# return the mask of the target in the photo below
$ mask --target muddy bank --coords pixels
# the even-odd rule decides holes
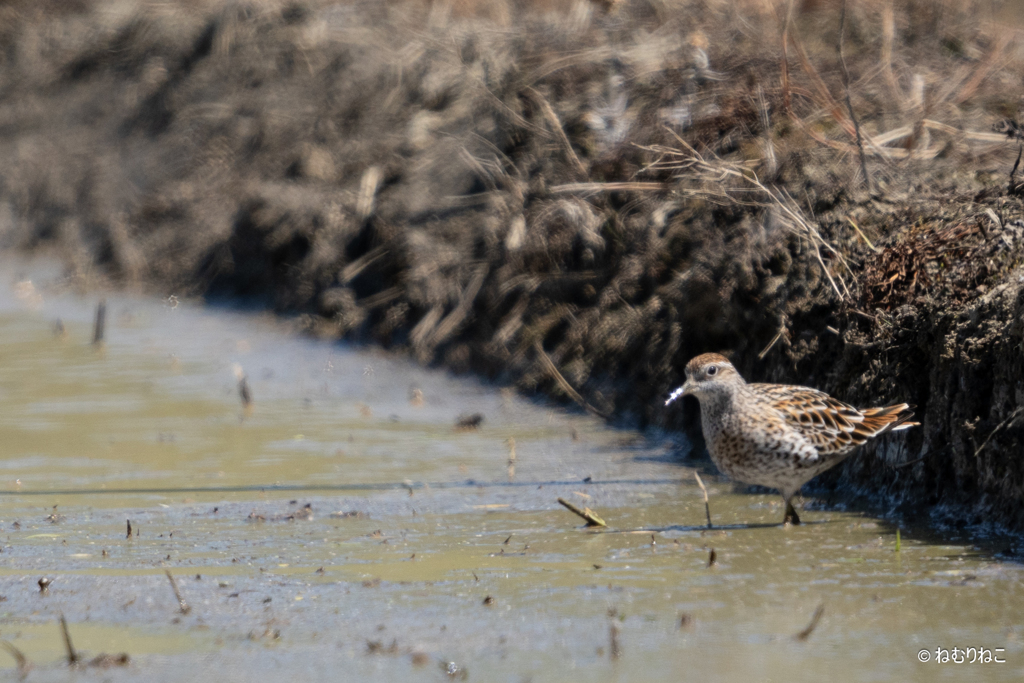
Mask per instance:
[[[1021,200],[1014,168],[1024,59],[1013,6],[851,2],[844,17],[832,3],[689,3],[465,3],[208,2],[137,8],[132,2],[6,3],[0,14],[0,235],[11,249],[57,248],[80,287],[106,281],[182,296],[255,298],[282,312],[300,312],[314,333],[375,343],[414,354],[421,362],[481,373],[524,390],[572,397],[626,423],[695,429],[695,406],[666,414],[661,403],[688,357],[707,350],[729,351],[748,379],[810,383],[858,404],[907,399],[920,406],[925,425],[905,439],[867,448],[826,483],[963,522],[991,521],[1023,529],[1024,468],[1018,458],[1021,363]]]

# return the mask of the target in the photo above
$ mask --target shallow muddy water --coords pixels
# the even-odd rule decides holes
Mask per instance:
[[[806,510],[802,527],[784,528],[778,496],[743,493],[695,460],[708,485],[715,528],[706,530],[704,504],[680,442],[610,428],[591,417],[524,399],[475,381],[426,370],[379,352],[299,339],[273,317],[109,295],[105,345],[90,344],[95,299],[60,293],[42,272],[31,287],[9,277],[0,294],[0,636],[33,662],[27,680],[277,680],[284,679],[542,681],[811,680],[1020,680],[1024,675],[1024,575],[1019,565],[994,555],[1000,541],[939,538],[927,529],[901,529],[898,553],[895,527],[854,513]],[[65,614],[74,645],[87,661],[101,653],[130,655],[128,666],[67,668],[58,618]],[[559,497],[602,514],[610,529],[593,531],[556,502]],[[242,411],[234,366],[246,372],[254,400],[250,412]],[[16,677],[15,657],[0,651],[0,676]],[[484,419],[477,429],[455,429],[459,417],[479,413]],[[971,663],[970,648],[983,648],[992,661]],[[188,612],[183,613],[166,573],[171,571]]]

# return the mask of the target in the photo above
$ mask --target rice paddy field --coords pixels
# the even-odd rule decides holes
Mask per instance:
[[[95,298],[48,289],[38,278],[6,288],[0,303],[0,396],[4,449],[0,472],[0,654],[5,676],[30,680],[250,680],[269,677],[335,678],[340,670],[363,680],[668,681],[685,674],[716,680],[1019,680],[1024,667],[1024,579],[1012,537],[973,538],[808,504],[802,527],[781,526],[782,503],[776,494],[750,493],[724,480],[678,436],[611,428],[596,418],[375,351],[297,337],[279,318],[109,294],[103,344],[93,344]],[[601,515],[607,527],[588,527],[557,500]],[[975,657],[974,664],[933,661],[955,647]],[[250,386],[248,409],[238,395],[238,367]],[[694,472],[707,482],[712,528]]]
[[[1021,680],[1022,605],[1024,308],[1024,8],[1020,0],[170,0],[7,0],[0,3],[0,610],[0,676],[32,680],[252,680],[257,678],[557,681],[766,680]],[[810,385],[858,406],[912,402],[921,427],[874,441],[808,486],[801,527],[783,527],[780,497],[722,479],[705,456],[696,402],[664,403],[690,357],[722,351],[748,381]]]

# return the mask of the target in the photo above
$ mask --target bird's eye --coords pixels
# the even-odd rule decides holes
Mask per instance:
[[[707,368],[706,372],[707,376],[713,376],[717,374],[718,368],[717,366],[713,365]]]

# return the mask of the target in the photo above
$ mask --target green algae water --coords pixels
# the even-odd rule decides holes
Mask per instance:
[[[714,527],[706,529],[703,496],[680,458],[687,444],[608,427],[595,419],[368,350],[298,338],[279,320],[176,302],[109,295],[105,344],[91,344],[96,298],[64,293],[43,275],[7,279],[0,297],[0,637],[32,663],[27,680],[281,680],[661,681],[694,680],[1015,681],[1024,677],[1024,574],[1017,563],[1000,558],[1000,540],[944,537],[926,529],[896,528],[854,513],[805,510],[803,527],[784,528],[778,496],[744,493],[695,460],[709,488]],[[610,527],[589,530],[556,499],[598,511]],[[71,669],[58,620],[62,614],[83,664]],[[0,650],[0,675],[18,677],[16,656]],[[238,393],[238,374],[246,375],[254,402],[245,410]],[[128,656],[127,664],[92,660],[102,653]],[[483,416],[476,429],[456,426],[470,414]]]

